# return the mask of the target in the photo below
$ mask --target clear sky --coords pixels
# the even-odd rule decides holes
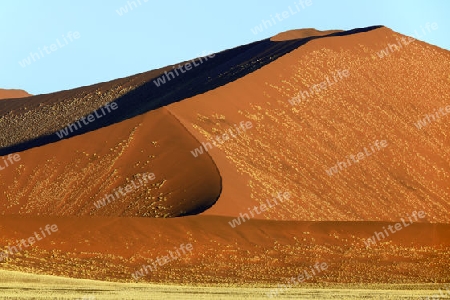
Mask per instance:
[[[446,49],[450,49],[450,0],[308,0],[293,0],[229,0],[225,1],[209,0],[107,0],[1,0],[0,11],[0,39],[1,43],[0,70],[0,88],[21,88],[33,94],[43,94],[98,83],[147,71],[213,52],[231,48],[269,37],[286,30],[302,28],[331,29],[350,29],[375,25],[384,25],[398,32],[409,35],[434,22],[438,23],[438,29],[429,32],[420,39]],[[251,31],[264,20],[271,20],[271,15],[276,22],[256,34]],[[288,14],[283,19],[282,12],[290,10]],[[277,12],[282,21],[276,19]]]

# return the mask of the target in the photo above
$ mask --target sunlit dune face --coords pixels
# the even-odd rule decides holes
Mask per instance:
[[[269,40],[274,41],[286,41],[290,40],[301,39],[311,37],[318,37],[338,32],[342,32],[342,30],[331,30],[321,31],[311,28],[307,29],[303,29],[287,31],[276,35]]]
[[[11,89],[11,90],[0,89],[0,99],[20,98],[31,96],[31,95],[26,92],[22,90]]]

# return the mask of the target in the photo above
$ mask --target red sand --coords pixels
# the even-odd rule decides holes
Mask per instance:
[[[448,104],[445,95],[450,93],[447,76],[450,65],[450,52],[417,41],[381,60],[376,53],[400,36],[386,27],[347,36],[317,38],[246,76],[221,87],[130,119],[65,140],[20,152],[21,162],[0,172],[1,209],[4,215],[0,220],[2,246],[12,245],[16,239],[28,237],[42,225],[56,223],[60,229],[56,234],[2,264],[4,269],[97,279],[127,281],[141,265],[184,243],[193,243],[194,252],[141,279],[154,282],[201,283],[242,283],[283,282],[283,278],[293,276],[316,262],[326,262],[330,267],[328,272],[314,278],[314,282],[416,283],[449,281],[449,193],[450,162],[448,133],[450,121],[440,120],[419,131],[413,124],[424,115]],[[97,211],[93,204],[107,193],[143,172],[154,172],[157,182],[147,189],[139,190]],[[422,221],[436,224],[413,224],[367,250],[362,241],[389,224],[371,221],[396,222],[416,210],[423,210],[428,216]],[[242,121],[251,121],[253,125],[246,135],[229,141],[196,158],[190,153],[210,136],[222,133]],[[324,170],[375,141],[384,139],[390,143],[387,148],[331,177]],[[292,194],[290,199],[233,229],[227,222],[263,202],[274,193],[286,191]],[[323,81],[337,69],[349,69],[351,75],[292,107],[287,101],[299,92]],[[38,108],[41,100],[58,102],[61,97],[45,97],[4,101],[3,115],[6,120],[8,108],[19,110],[25,104]],[[115,92],[122,91],[123,80],[77,89],[88,100],[93,90],[106,86]],[[307,30],[282,34],[275,39],[290,39],[318,33]],[[213,205],[202,214],[189,217],[162,219],[202,211]],[[125,90],[135,89],[136,83],[128,86]],[[106,100],[98,98],[96,105]]]
[[[16,89],[0,89],[0,100],[4,99],[19,98],[23,98],[25,97],[32,96],[25,91]]]
[[[285,278],[295,276],[316,263],[326,263],[330,267],[319,276],[314,277],[310,282],[402,283],[441,282],[449,279],[450,273],[448,266],[450,241],[450,225],[428,224],[413,224],[370,248],[366,248],[362,239],[370,237],[389,223],[349,222],[281,222],[252,220],[232,230],[229,225],[230,217],[197,216],[171,219],[83,217],[28,217],[6,216],[1,219],[0,239],[13,246],[16,239],[27,238],[42,226],[56,224],[59,230],[20,253],[12,256],[10,261],[3,265],[3,269],[85,278],[118,281],[133,281],[132,273],[183,244],[191,243],[194,250],[144,276],[140,281],[183,283],[285,283]]]
[[[198,145],[196,140],[163,108],[138,117],[76,137],[22,152],[20,161],[8,167],[0,173],[0,188],[3,192],[4,199],[0,204],[2,214],[77,216],[97,215],[115,216],[171,217],[195,213],[212,205],[220,195],[221,179],[216,167],[207,154],[196,159],[188,152]],[[128,182],[142,174],[154,172],[156,179],[144,188],[140,188],[97,210],[94,204],[107,194],[112,194],[115,189],[126,186]],[[205,184],[209,189],[204,189]]]
[[[274,41],[283,41],[313,37],[317,37],[327,35],[338,32],[344,32],[341,30],[334,30],[320,31],[313,28],[310,28],[306,29],[292,30],[280,33],[274,36],[269,40]]]
[[[444,150],[449,144],[450,121],[435,122],[423,131],[417,129],[413,124],[425,114],[450,104],[444,95],[450,93],[450,87],[444,80],[450,66],[450,53],[418,41],[386,58],[380,59],[374,52],[383,49],[399,35],[386,28],[381,28],[370,32],[342,37],[332,37],[314,40],[257,71],[219,89],[170,105],[169,109],[199,141],[203,141],[216,130],[223,132],[232,124],[249,119],[254,125],[247,137],[231,141],[210,152],[223,177],[223,191],[217,204],[204,214],[213,215],[235,216],[270,197],[272,193],[290,191],[293,199],[258,217],[283,220],[395,221],[414,210],[426,210],[430,222],[449,222],[450,168],[450,154]],[[389,147],[332,176],[324,171],[351,154],[355,154],[377,140],[387,140]],[[335,71],[349,68],[350,76],[295,106],[287,102],[300,91],[309,90],[310,85],[321,83]],[[426,64],[429,68],[426,77],[420,69]],[[429,97],[437,91],[436,97]],[[413,61],[409,65],[403,61]]]

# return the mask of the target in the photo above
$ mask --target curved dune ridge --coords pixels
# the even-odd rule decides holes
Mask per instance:
[[[0,102],[0,129],[6,130],[1,140],[0,203],[0,247],[4,250],[49,224],[59,226],[56,232],[0,261],[2,269],[79,278],[129,282],[134,281],[174,283],[278,284],[318,263],[327,263],[327,270],[306,281],[313,283],[410,283],[445,282],[450,278],[449,262],[450,155],[448,151],[450,114],[418,128],[417,121],[440,108],[448,106],[450,55],[448,51],[417,41],[384,55],[379,52],[404,36],[382,26],[346,31],[297,30],[279,34],[273,38],[221,52],[179,78],[157,87],[153,81],[173,66],[109,82],[62,92]],[[102,109],[106,103],[117,103],[117,109],[63,137],[58,136],[67,124]],[[193,248],[155,270],[142,273],[142,267],[189,244]],[[368,242],[377,232],[384,232],[384,237]],[[398,231],[389,235],[386,228],[394,228]]]
[[[318,39],[326,37],[311,37],[283,42],[273,42],[267,39],[217,53],[213,56],[201,57],[174,65],[124,78],[117,79],[112,81],[46,95],[38,95],[30,99],[15,99],[0,102],[0,130],[3,134],[0,137],[0,155],[16,152],[58,141],[58,137],[54,133],[72,123],[78,121],[112,101],[117,102],[121,109],[111,113],[101,119],[87,125],[66,137],[78,135],[117,123],[152,110],[201,94],[242,78],[301,46],[313,39]],[[335,34],[348,35],[373,30],[379,27],[369,27]],[[174,68],[184,65],[190,63],[191,69],[187,72],[176,75]]]
[[[0,185],[4,198],[1,204],[2,214],[35,215],[79,216],[89,215],[120,216],[169,217],[194,214],[202,211],[211,206],[219,197],[221,188],[221,179],[215,165],[207,154],[196,160],[188,151],[198,145],[192,137],[163,107],[162,108],[144,115],[63,141],[28,150],[20,153],[20,160],[2,171]],[[148,173],[153,173],[152,179],[147,177]]]
[[[449,52],[417,41],[381,60],[374,52],[403,36],[383,27],[367,33],[313,40],[258,71],[219,89],[168,106],[169,110],[200,140],[205,140],[243,120],[251,120],[255,126],[244,135],[210,152],[223,177],[224,190],[217,204],[204,214],[233,216],[265,203],[279,192],[290,192],[292,196],[272,209],[256,217],[267,219],[326,221],[397,221],[413,210],[427,211],[427,221],[448,223],[450,206],[450,154],[448,150],[450,121],[443,118],[420,131],[414,124],[427,114],[449,105],[450,86],[447,79],[450,62]],[[326,171],[339,162],[345,162],[349,167],[337,167],[338,173],[330,175]],[[361,152],[365,155],[361,162],[351,164],[350,156]],[[317,92],[311,92],[311,85],[325,82],[325,87]],[[304,93],[293,105],[289,102],[300,93]],[[387,147],[373,146],[382,140],[386,141]],[[426,65],[430,69],[425,77],[421,69]],[[246,197],[242,200],[234,195],[245,193]],[[347,69],[348,77],[337,74]]]

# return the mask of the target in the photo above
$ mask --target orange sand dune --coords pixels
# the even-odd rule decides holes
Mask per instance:
[[[277,42],[267,40],[225,51],[187,77],[175,79],[163,87],[155,88],[152,80],[163,73],[162,69],[103,84],[24,99],[2,101],[0,108],[0,128],[6,132],[1,141],[3,154],[15,154],[14,148],[20,143],[20,160],[0,171],[0,239],[3,250],[47,224],[58,224],[57,233],[10,257],[2,264],[3,269],[106,280],[132,281],[132,272],[182,244],[192,243],[193,251],[141,279],[145,281],[176,283],[282,283],[316,263],[328,263],[329,271],[312,278],[311,282],[415,283],[448,280],[450,186],[449,120],[444,117],[419,129],[414,124],[425,115],[448,105],[450,55],[448,51],[416,41],[382,57],[378,53],[402,35],[383,27],[321,36],[314,29],[280,34]],[[119,103],[119,112],[65,140],[54,139],[56,130],[113,100]],[[414,211],[424,211],[426,217],[368,248],[363,241]],[[155,181],[99,208],[93,204],[120,187],[124,187],[149,172],[155,173]],[[249,209],[262,204],[279,192],[290,192],[290,198],[244,222],[244,214],[250,215]],[[347,158],[360,152],[385,140],[387,146],[350,165]],[[349,165],[330,175],[326,170],[345,160]],[[230,133],[242,123],[253,125],[235,136]],[[228,132],[228,140],[214,144],[210,139]],[[311,94],[291,105],[292,98],[305,90]],[[191,153],[209,143],[213,144],[196,157]],[[238,216],[242,224],[233,229],[229,222]],[[32,122],[21,123],[22,117]]]
[[[0,263],[3,269],[57,275],[78,278],[100,279],[114,281],[134,281],[132,274],[142,268],[142,264],[149,265],[159,257],[167,255],[184,245],[191,244],[193,250],[181,254],[178,258],[147,272],[138,280],[144,282],[167,282],[188,284],[199,283],[228,283],[241,284],[264,283],[285,283],[292,277],[302,273],[317,263],[326,263],[329,268],[306,282],[394,283],[445,282],[450,276],[448,265],[450,241],[450,225],[434,224],[412,224],[368,249],[363,241],[391,224],[376,222],[279,222],[260,220],[249,221],[233,230],[228,223],[231,219],[226,217],[198,216],[170,219],[90,217],[31,217],[3,216],[0,221],[0,240],[12,246],[16,240],[32,236],[47,224],[57,226],[58,231],[16,254],[9,257],[5,263]]]
[[[282,42],[275,42],[267,39],[217,53],[212,56],[196,58],[188,62],[182,62],[178,64],[120,79],[51,94],[38,95],[27,99],[12,99],[0,102],[0,129],[3,133],[0,137],[0,155],[16,152],[58,141],[54,133],[68,125],[77,121],[110,102],[115,100],[122,109],[70,135],[78,135],[117,123],[152,110],[213,90],[245,76],[259,69],[280,57],[307,43],[312,39],[324,39],[328,37],[315,36],[303,39],[290,40]],[[371,31],[379,27],[369,27],[335,34],[345,35]],[[178,71],[178,77],[173,69],[185,65],[190,64],[191,69],[187,72]]]
[[[0,89],[0,100],[3,99],[22,98],[26,97],[31,96],[30,94],[25,91],[17,89]]]
[[[385,58],[379,58],[376,53],[402,36],[384,27],[369,32],[314,40],[257,71],[219,89],[170,105],[169,109],[199,141],[206,141],[242,121],[251,121],[255,125],[246,134],[216,147],[209,152],[221,172],[223,179],[223,192],[217,204],[204,214],[235,216],[263,203],[275,193],[289,191],[292,195],[291,199],[256,217],[281,220],[334,220],[347,221],[372,220],[395,221],[414,210],[425,210],[430,222],[449,222],[450,198],[450,158],[449,147],[450,115],[420,130],[414,124],[426,114],[449,105],[450,86],[447,80],[450,63],[450,53],[419,41],[414,42]],[[363,151],[366,146],[371,156],[331,176],[325,171],[340,161],[347,161],[348,157]],[[327,75],[333,85],[307,96],[294,106],[288,102],[300,92],[310,91],[312,85],[327,81]],[[386,140],[388,147],[374,153],[370,148],[377,141]],[[348,68],[348,78],[334,73]],[[422,70],[426,64],[428,70],[425,75]]]
[[[284,41],[296,39],[301,39],[311,37],[317,37],[332,34],[332,33],[343,32],[342,30],[332,30],[320,31],[313,28],[310,28],[306,29],[302,29],[292,30],[280,33],[271,38],[271,41]]]
[[[2,200],[0,204],[2,214],[78,216],[83,215],[168,217],[199,213],[211,206],[221,194],[221,179],[215,165],[207,154],[195,160],[188,150],[198,146],[196,142],[175,119],[163,108],[138,117],[76,137],[19,153],[21,159],[0,172],[0,189],[2,193]],[[154,173],[155,179],[144,184],[142,177],[146,173]],[[108,194],[113,195],[104,200],[109,200],[99,208],[94,205]],[[119,192],[119,188],[125,189],[129,183],[132,190]]]

